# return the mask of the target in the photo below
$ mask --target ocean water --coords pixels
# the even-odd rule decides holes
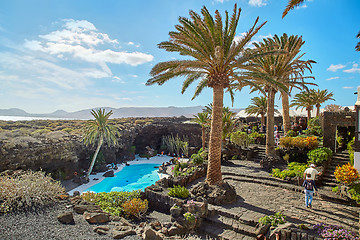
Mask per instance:
[[[131,191],[140,189],[143,190],[147,187],[153,184],[160,179],[157,173],[159,169],[154,168],[160,164],[133,164],[135,165],[126,166],[113,177],[109,177],[83,191],[83,192],[90,191],[98,193],[101,192],[124,191]]]

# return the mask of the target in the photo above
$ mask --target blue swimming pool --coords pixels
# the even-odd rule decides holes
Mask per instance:
[[[92,191],[97,193],[100,192],[125,191],[131,191],[140,189],[143,190],[147,187],[155,183],[159,178],[157,173],[158,169],[154,168],[160,164],[133,164],[135,165],[126,166],[113,177],[109,177],[94,185],[85,190],[84,192],[88,191]]]

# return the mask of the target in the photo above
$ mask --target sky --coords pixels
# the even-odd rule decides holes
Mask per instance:
[[[156,44],[169,39],[168,33],[174,30],[180,16],[189,18],[189,9],[199,13],[202,7],[206,6],[212,14],[218,9],[223,16],[226,10],[231,13],[235,3],[242,9],[236,36],[241,37],[244,32],[248,31],[258,16],[261,23],[267,21],[252,41],[260,41],[265,37],[284,34],[302,36],[305,43],[302,48],[303,60],[311,59],[317,62],[313,65],[312,73],[306,73],[315,77],[314,83],[318,84],[318,88],[333,92],[336,101],[329,101],[324,104],[338,104],[344,106],[353,106],[356,100],[354,93],[360,85],[360,52],[355,51],[356,42],[360,41],[356,36],[360,30],[360,0],[312,0],[291,11],[282,19],[282,13],[288,1],[284,0],[104,0],[64,0],[60,1],[38,0],[0,0],[0,109],[19,108],[31,113],[49,113],[61,109],[69,112],[100,107],[164,107],[173,106],[180,107],[206,105],[212,102],[212,89],[205,89],[199,97],[191,101],[196,85],[190,86],[185,93],[181,94],[183,78],[172,79],[163,85],[144,86],[150,77],[149,73],[153,66],[160,62],[172,60],[180,56],[176,53],[170,53],[158,48]],[[249,94],[249,88],[235,94],[234,108],[246,108],[257,93]],[[231,106],[230,95],[224,94],[224,106]],[[277,105],[281,108],[281,102],[277,96]],[[292,96],[298,92],[294,91]]]

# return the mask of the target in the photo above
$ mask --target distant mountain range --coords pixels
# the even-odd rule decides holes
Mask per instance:
[[[168,107],[129,107],[115,108],[103,107],[108,111],[112,110],[113,112],[112,118],[140,117],[181,117],[179,116],[192,117],[196,114],[202,111],[204,107],[203,106],[185,107],[175,107],[172,106]],[[81,119],[90,119],[94,117],[90,114],[91,109],[87,109],[74,112],[67,112],[63,110],[58,110],[52,113],[44,114],[31,114],[21,109],[15,108],[9,109],[0,109],[0,116],[6,116],[29,117],[41,117],[58,118]],[[240,109],[231,109],[235,112],[239,112]]]

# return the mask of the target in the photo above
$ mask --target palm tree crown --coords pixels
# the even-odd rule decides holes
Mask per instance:
[[[285,9],[282,15],[282,18],[284,18],[290,10],[295,9],[293,8],[300,6],[303,2],[304,4],[305,0],[289,0],[288,4]]]
[[[300,108],[304,109],[305,108],[307,110],[308,114],[308,122],[311,118],[311,111],[313,108],[313,107],[315,104],[314,98],[312,96],[310,92],[305,91],[295,95],[293,100],[292,101],[291,107],[296,106],[296,109]]]
[[[203,7],[200,15],[193,11],[189,11],[190,19],[183,17],[179,17],[179,24],[175,26],[176,30],[169,33],[170,37],[169,41],[162,42],[157,46],[170,52],[178,52],[180,55],[192,57],[190,60],[176,60],[158,63],[152,69],[150,73],[152,78],[147,81],[147,85],[157,84],[162,85],[170,79],[178,77],[185,77],[182,88],[182,93],[193,83],[197,80],[200,80],[195,91],[194,98],[199,95],[205,87],[209,87],[213,89],[213,106],[210,136],[208,169],[206,181],[210,184],[217,184],[222,182],[221,167],[221,142],[222,120],[223,96],[224,89],[231,91],[230,85],[237,77],[245,66],[247,62],[252,56],[241,54],[244,50],[245,45],[249,43],[253,37],[265,23],[257,27],[258,18],[252,27],[240,41],[234,41],[241,10],[235,4],[233,14],[229,17],[227,10],[225,14],[224,22],[219,12],[215,10],[215,17],[211,16],[206,7]]]
[[[96,143],[98,144],[96,151],[94,155],[87,174],[87,179],[91,173],[95,162],[96,158],[101,147],[104,142],[108,142],[108,145],[113,145],[117,144],[117,140],[116,135],[120,135],[119,134],[117,127],[109,124],[109,118],[112,114],[112,110],[107,113],[106,114],[105,109],[100,109],[96,111],[92,109],[91,113],[95,119],[90,121],[86,123],[85,130],[85,135],[83,139],[86,146],[87,145],[92,145]]]
[[[332,98],[335,95],[331,92],[329,93],[327,89],[323,90],[317,89],[318,90],[311,89],[310,92],[310,94],[314,100],[314,103],[317,109],[316,116],[319,116],[320,112],[320,110],[321,104],[329,100],[336,100]]]

